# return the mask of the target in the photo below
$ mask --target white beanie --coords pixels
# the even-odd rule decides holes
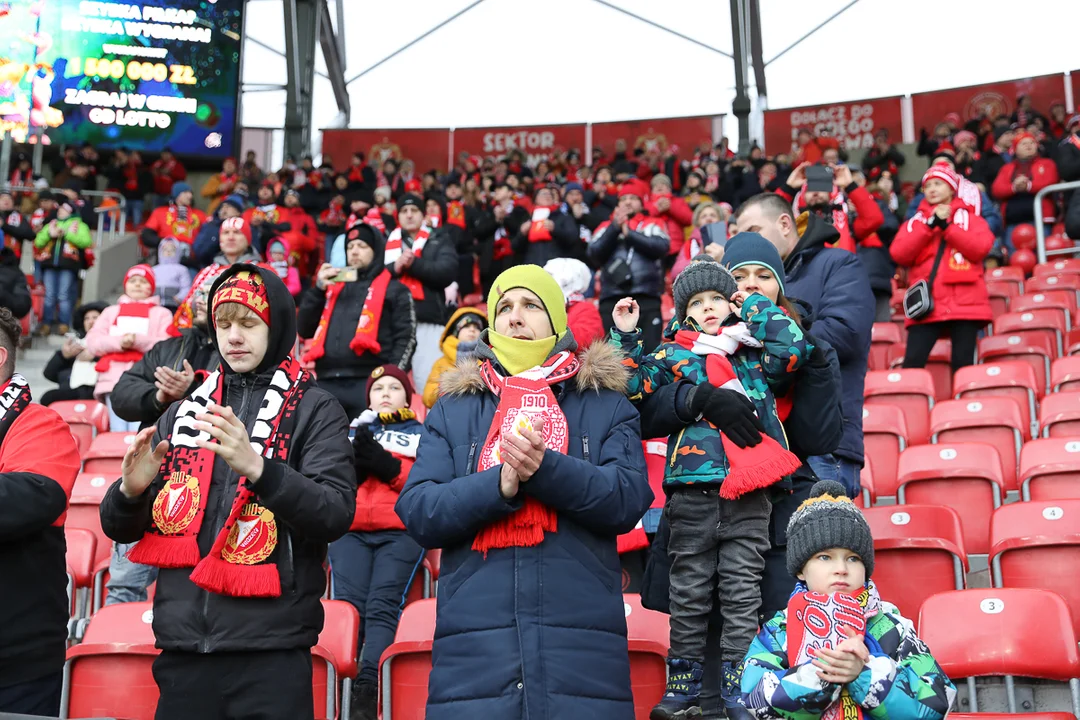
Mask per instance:
[[[593,274],[587,265],[579,260],[570,258],[554,258],[546,263],[543,269],[551,275],[559,285],[564,295],[565,301],[569,303],[572,295],[582,295],[593,281]]]

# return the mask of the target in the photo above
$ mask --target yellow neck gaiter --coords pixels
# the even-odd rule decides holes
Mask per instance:
[[[548,359],[555,345],[557,338],[553,336],[539,340],[531,341],[513,338],[501,335],[490,330],[487,334],[487,339],[497,359],[504,369],[512,375],[517,375],[533,367],[540,365]]]

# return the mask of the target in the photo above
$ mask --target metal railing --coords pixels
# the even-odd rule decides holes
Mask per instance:
[[[1046,240],[1045,225],[1043,219],[1042,201],[1046,194],[1080,188],[1080,181],[1071,181],[1048,186],[1036,193],[1034,200],[1034,223],[1036,231],[1036,242],[1037,258],[1039,263],[1045,263],[1050,255],[1071,255],[1080,252],[1080,248],[1069,248],[1046,251]]]
[[[93,211],[96,216],[96,226],[93,230],[95,241],[94,248],[101,248],[106,239],[110,244],[125,234],[127,215],[126,211],[127,203],[126,198],[119,192],[90,190],[83,190],[78,193],[92,202],[94,198],[101,198],[93,204]],[[30,186],[20,186],[4,184],[0,184],[0,189],[13,192],[36,194],[46,189],[54,194],[62,194],[62,189],[49,187],[45,188]],[[107,199],[113,199],[117,201],[117,205],[101,207],[100,203]],[[110,221],[106,228],[106,215]]]

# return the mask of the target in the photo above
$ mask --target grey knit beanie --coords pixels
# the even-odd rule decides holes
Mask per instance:
[[[738,289],[737,283],[728,270],[706,254],[699,254],[682,270],[673,283],[673,299],[676,311],[676,318],[680,323],[686,319],[689,300],[697,293],[713,290],[722,294],[726,299],[730,299]]]
[[[812,488],[810,497],[802,503],[791,517],[787,529],[787,569],[792,576],[796,576],[802,572],[804,566],[816,553],[829,548],[846,548],[862,557],[867,580],[872,575],[874,564],[874,550],[872,534],[868,524],[858,507],[846,496],[844,486],[834,481],[819,481]]]

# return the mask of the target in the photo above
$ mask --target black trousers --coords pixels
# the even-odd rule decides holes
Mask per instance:
[[[974,364],[979,331],[987,324],[982,321],[961,321],[960,320],[917,324],[907,327],[907,341],[903,368],[924,368],[929,358],[932,348],[944,331],[951,339],[952,345],[951,367],[953,371]]]
[[[0,686],[0,714],[16,714],[55,717],[59,715],[62,689],[63,673],[59,671],[41,678],[6,686]]]
[[[365,392],[367,377],[338,377],[334,378],[318,379],[317,386],[334,395],[344,409],[349,420],[352,421],[368,408],[368,399]]]
[[[664,325],[661,310],[661,301],[658,296],[646,295],[629,295],[639,303],[640,313],[639,328],[642,332],[645,353],[650,353],[661,344]],[[616,304],[623,296],[600,300],[599,309],[605,332],[609,334],[613,325],[612,312]]]
[[[309,648],[286,650],[200,654],[165,650],[153,663],[153,674],[160,691],[155,720],[309,720],[314,720],[312,662]]]

